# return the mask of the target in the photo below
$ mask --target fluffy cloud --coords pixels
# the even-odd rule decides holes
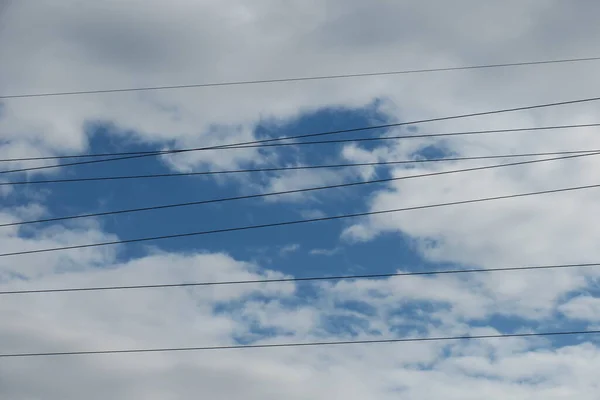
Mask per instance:
[[[600,301],[598,298],[590,296],[579,296],[563,304],[559,307],[559,311],[568,317],[572,319],[582,320],[586,321],[597,322],[599,318],[600,305]]]
[[[591,343],[554,348],[544,340],[507,339],[486,341],[257,350],[45,358],[4,359],[0,365],[1,396],[15,399],[44,398],[127,398],[133,394],[149,398],[183,398],[199,392],[217,399],[244,395],[249,398],[326,398],[340,394],[354,400],[367,395],[379,399],[395,398],[399,393],[413,400],[437,395],[452,399],[475,398],[483,393],[490,398],[527,398],[538,392],[557,399],[576,394],[585,400],[595,397],[594,367],[600,355]],[[176,289],[167,289],[4,296],[0,308],[3,318],[0,336],[4,351],[19,352],[211,345],[227,345],[241,342],[272,343],[390,337],[400,330],[408,335],[497,334],[495,329],[469,327],[469,321],[477,320],[491,304],[483,288],[476,289],[458,279],[446,277],[347,282],[314,286],[316,293],[306,300],[302,287],[291,284],[262,284]],[[56,263],[54,273],[26,282],[4,282],[1,289],[141,284],[276,278],[282,275],[220,254],[181,254],[158,253],[128,262],[107,261],[112,267],[99,269],[94,265],[81,263],[81,270],[64,272]],[[425,312],[421,302],[433,302],[453,312]],[[406,307],[422,311],[408,318]],[[5,264],[4,270],[17,269]]]
[[[415,6],[405,2],[380,2],[366,7],[359,2],[340,1],[279,3],[269,0],[254,3],[251,7],[242,2],[180,1],[168,6],[162,2],[112,1],[97,4],[76,0],[56,2],[12,3],[4,11],[4,34],[0,40],[3,63],[0,90],[7,94],[236,80],[274,77],[480,63],[588,54],[594,42],[585,24],[560,24],[561,18],[588,19],[598,6],[588,1],[575,12],[560,2],[522,1],[483,6],[473,1],[433,7]],[[541,75],[539,67],[380,78],[160,92],[12,100],[4,103],[0,128],[8,145],[2,147],[3,156],[43,153],[84,151],[89,143],[85,125],[99,121],[112,124],[116,133],[159,144],[196,145],[251,139],[252,131],[247,129],[263,119],[276,121],[325,106],[364,106],[379,98],[390,99],[383,108],[394,117],[406,118],[455,113],[515,104],[592,95],[593,65],[547,66]],[[248,150],[230,156],[228,163],[246,162],[257,159],[257,152]],[[205,152],[194,156],[195,162],[224,163],[218,155]],[[497,22],[482,24],[492,14]],[[31,23],[22,25],[23,17]]]
[[[182,398],[198,392],[217,398],[245,395],[250,398],[325,398],[340,394],[352,399],[368,395],[380,399],[395,398],[400,392],[409,399],[445,395],[451,399],[478,398],[473,388],[491,398],[504,398],[508,392],[517,399],[541,392],[558,399],[573,394],[592,399],[594,395],[594,366],[598,359],[597,349],[589,343],[554,349],[546,341],[510,340],[358,346],[303,349],[240,350],[216,352],[7,359],[0,364],[0,393],[8,398],[23,399],[39,397],[58,398],[86,396],[90,398],[126,398],[134,394],[148,398]],[[485,294],[454,278],[407,279],[320,284],[308,302],[301,293],[302,288],[291,284],[261,284],[179,289],[167,289],[17,296],[4,296],[0,308],[3,318],[0,336],[4,351],[23,352],[58,350],[105,349],[234,344],[238,341],[264,343],[387,337],[407,328],[413,335],[490,334],[498,331],[469,327],[468,321],[479,318],[486,305]],[[77,271],[61,272],[58,264],[54,274],[22,283],[6,282],[1,288],[65,287],[139,283],[209,281],[275,278],[281,275],[221,254],[179,254],[158,253],[124,263],[109,260],[111,267],[99,269],[87,264]],[[439,313],[414,315],[412,322],[397,311],[422,301],[438,303],[455,311],[453,317]],[[347,303],[359,299],[363,306],[349,308]]]

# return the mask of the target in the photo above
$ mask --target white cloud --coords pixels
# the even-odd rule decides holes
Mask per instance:
[[[558,399],[575,393],[584,399],[593,399],[598,350],[590,343],[558,349],[549,348],[545,342],[520,339],[487,341],[225,351],[211,352],[7,359],[0,365],[0,393],[4,397],[18,399],[43,396],[50,399],[84,395],[90,398],[128,398],[132,393],[147,398],[183,398],[199,391],[213,397],[281,398],[328,398],[340,394],[352,399],[367,396],[379,399],[397,398],[399,389],[408,398],[445,395],[450,399],[474,398],[473,387],[493,399],[505,398],[507,393],[516,398],[525,398],[539,392]],[[352,282],[317,286],[317,295],[305,304],[293,284],[240,285],[215,287],[4,296],[0,308],[3,319],[0,331],[3,352],[136,348],[233,344],[235,337],[269,343],[321,340],[339,340],[349,336],[327,329],[330,319],[353,316],[358,322],[351,325],[360,338],[378,338],[367,332],[371,329],[379,329],[384,337],[391,337],[394,325],[412,328],[417,321],[399,321],[393,318],[392,310],[416,300],[448,302],[465,313],[462,318],[421,315],[426,335],[450,335],[459,333],[494,334],[495,330],[471,328],[458,320],[479,317],[485,294],[454,278],[403,279]],[[182,255],[163,253],[124,263],[114,263],[110,269],[83,270],[44,276],[28,283],[3,283],[1,288],[36,288],[254,279],[282,276],[221,254],[196,254]],[[374,314],[351,313],[339,302],[345,299],[361,301],[378,311]],[[271,337],[264,337],[264,329],[271,331]]]
[[[310,252],[311,255],[332,256],[337,254],[341,251],[341,247],[334,247],[336,248],[326,249],[312,249]]]
[[[598,359],[596,347],[588,343],[554,350],[544,341],[513,339],[504,341],[431,343],[338,347],[231,351],[196,353],[150,354],[52,358],[8,359],[0,365],[0,395],[17,399],[43,396],[50,399],[84,395],[90,398],[128,398],[133,392],[145,398],[182,398],[200,390],[215,397],[244,395],[250,398],[278,398],[285,395],[300,398],[325,398],[341,393],[352,399],[369,394],[375,398],[394,398],[400,388],[409,399],[449,392],[451,398],[469,398],[473,387],[479,387],[492,398],[504,398],[508,392],[524,398],[540,391],[561,398],[557,393],[577,393],[583,398],[594,398],[594,361]],[[470,327],[472,322],[483,321],[507,305],[495,297],[495,288],[487,287],[476,279],[442,276],[330,283],[314,285],[315,294],[306,299],[301,287],[291,283],[239,285],[141,290],[3,296],[0,311],[4,321],[0,328],[1,352],[23,352],[212,345],[229,345],[237,339],[274,343],[348,339],[351,331],[361,339],[393,337],[399,330],[410,336],[433,336],[498,333],[495,329]],[[219,253],[176,254],[152,250],[152,254],[125,262],[117,261],[116,254],[96,247],[86,253],[67,252],[51,257],[25,256],[15,261],[4,257],[0,266],[3,276],[1,290],[230,281],[280,278],[285,275]],[[32,231],[27,240],[16,231],[5,233],[3,244],[11,241],[36,248],[53,240],[59,243],[75,236],[88,241],[105,234],[91,226],[54,229],[50,240],[48,230]],[[516,287],[508,294],[515,302],[532,300],[527,287]],[[567,370],[567,376],[581,376],[577,383],[561,378]],[[439,383],[434,390],[425,383],[433,379]],[[553,294],[557,291],[547,284],[544,289]],[[15,275],[27,275],[27,280],[15,279]],[[403,314],[407,307],[418,314]],[[348,306],[356,303],[362,304],[358,310]],[[535,378],[529,378],[532,370],[538,371]],[[525,362],[528,368],[514,369]],[[429,312],[426,304],[436,305]]]
[[[326,215],[323,211],[316,209],[309,209],[305,210],[300,210],[300,215],[305,219],[315,219],[325,217]]]
[[[559,311],[568,318],[576,320],[581,320],[594,322],[598,322],[600,319],[600,299],[592,296],[579,296],[563,304],[559,307]]]
[[[220,81],[246,79],[493,62],[584,54],[594,48],[591,34],[581,26],[566,32],[567,26],[555,23],[572,11],[559,2],[522,1],[484,7],[470,0],[452,6],[418,7],[406,2],[379,2],[366,8],[359,2],[342,1],[281,3],[265,0],[248,5],[242,2],[182,1],[170,6],[158,1],[145,2],[141,13],[139,1],[107,1],[99,5],[73,0],[59,2],[13,3],[6,12],[1,54],[3,61],[0,87],[3,93],[22,93]],[[577,66],[547,66],[542,75],[539,68],[527,68],[345,80],[147,93],[13,100],[3,103],[2,136],[11,143],[2,150],[11,155],[85,150],[88,138],[82,130],[86,122],[107,121],[120,129],[122,135],[165,145],[174,141],[181,147],[250,139],[250,128],[260,119],[280,120],[327,105],[351,107],[371,104],[374,98],[390,99],[382,108],[406,118],[470,111],[511,104],[590,94],[590,63]],[[195,154],[196,161],[222,166],[259,159],[257,152],[245,149],[222,159],[215,151]],[[596,4],[587,3],[576,11],[583,21],[595,12]],[[480,15],[496,15],[498,21],[511,21],[510,28],[505,23],[481,24]],[[187,168],[193,160],[187,154],[179,167]],[[26,30],[20,22],[25,17],[32,23]],[[569,85],[557,84],[569,76]],[[511,8],[519,9],[517,19]],[[228,126],[211,132],[215,126]],[[528,82],[520,87],[513,82]],[[498,49],[492,56],[488,49]]]
[[[281,247],[279,251],[280,255],[284,256],[285,255],[296,252],[301,248],[301,245],[296,243],[287,245]]]

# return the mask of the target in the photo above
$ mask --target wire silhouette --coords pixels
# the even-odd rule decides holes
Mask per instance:
[[[44,357],[122,354],[153,353],[178,352],[207,351],[253,349],[283,348],[298,347],[315,347],[344,345],[400,343],[455,341],[512,338],[549,337],[584,335],[595,335],[600,334],[600,330],[581,330],[577,331],[522,333],[500,334],[486,335],[472,335],[429,337],[402,338],[388,339],[356,340],[311,342],[285,343],[218,346],[186,347],[156,348],[146,348],[111,350],[66,351],[56,352],[20,353],[10,353],[0,354],[0,358],[21,358]]]
[[[23,172],[49,169],[70,166],[92,164],[125,160],[138,159],[147,157],[195,151],[220,149],[235,146],[241,146],[277,142],[286,140],[331,135],[369,130],[420,124],[424,123],[437,122],[459,119],[481,116],[529,110],[568,105],[599,101],[600,97],[591,97],[582,99],[540,104],[472,113],[424,119],[398,123],[370,126],[306,134],[265,139],[214,146],[203,147],[181,150],[167,150],[121,157],[117,157],[98,160],[89,160],[62,164],[15,169],[0,171],[0,174]]]
[[[386,178],[364,181],[353,182],[330,185],[256,194],[213,199],[189,202],[167,204],[144,207],[109,211],[74,215],[23,221],[0,224],[0,227],[18,226],[31,224],[53,222],[121,214],[169,209],[225,202],[260,198],[325,190],[385,183],[396,181],[415,179],[453,174],[471,172],[525,165],[578,158],[593,156],[600,154],[600,152],[564,156],[552,158],[532,160],[459,169]]]
[[[37,93],[5,95],[0,95],[1,100],[25,98],[48,97],[117,93],[147,91],[156,91],[182,89],[248,85],[267,84],[289,82],[309,81],[352,78],[382,76],[429,73],[467,70],[514,67],[567,63],[574,63],[594,61],[600,60],[600,57],[586,57],[584,58],[575,58],[548,60],[492,64],[421,69],[359,73],[284,78],[240,81],[232,81],[179,85],[157,86],[110,89],[58,92]]]
[[[366,216],[379,215],[410,211],[430,209],[442,207],[470,204],[493,201],[525,197],[574,191],[586,190],[596,188],[600,188],[600,184],[589,185],[547,190],[491,197],[487,197],[457,201],[392,209],[338,215],[307,219],[287,221],[272,223],[251,225],[175,234],[159,236],[146,237],[93,243],[58,247],[37,249],[4,253],[0,253],[0,257],[5,257],[30,254],[36,254],[60,251],[117,245],[123,244],[138,243],[171,239],[200,236],[243,231],[276,227],[288,226],[319,222],[348,219]]]

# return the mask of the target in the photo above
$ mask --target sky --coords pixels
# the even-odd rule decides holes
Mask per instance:
[[[254,0],[192,0],[0,1],[0,96],[361,73],[598,56],[598,2],[583,0],[568,4],[559,0],[458,1]],[[392,339],[592,330],[600,329],[600,268],[578,268],[394,277],[389,278],[88,292],[0,295],[0,354]],[[600,189],[586,190],[297,225],[0,258],[0,291],[16,290],[250,280],[551,265],[600,262],[599,234]],[[261,349],[19,358],[0,358],[0,397],[13,400],[54,399],[185,399],[196,396],[214,399],[445,399],[597,399],[600,335]],[[328,80],[0,100],[0,158],[45,157],[89,153],[147,151],[208,146],[448,116],[598,96],[598,62],[587,62]],[[599,149],[598,128],[588,128],[313,145],[203,151],[0,175],[0,224],[281,191],[498,164],[489,160],[74,183],[13,185],[16,181],[403,160],[451,155],[457,157]],[[600,183],[600,159],[589,157],[295,194],[54,222],[0,227],[0,254],[41,249],[367,212]],[[598,123],[599,101],[336,135],[332,139]],[[4,162],[1,170],[56,165],[57,160]]]

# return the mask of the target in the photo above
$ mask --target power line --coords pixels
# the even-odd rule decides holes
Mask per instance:
[[[275,227],[287,226],[318,222],[347,219],[365,216],[380,215],[401,212],[467,204],[540,195],[582,190],[596,188],[600,188],[600,184],[589,185],[556,189],[500,196],[480,198],[474,199],[401,208],[339,215],[308,219],[288,221],[274,223],[251,225],[185,233],[148,237],[103,242],[50,248],[29,250],[5,253],[0,253],[0,257],[4,257],[31,254],[35,254],[78,249],[145,242],[217,234]]]
[[[586,157],[600,154],[600,152],[557,157],[553,158],[522,161],[511,163],[499,164],[446,171],[442,171],[396,177],[385,178],[373,180],[346,183],[274,192],[256,194],[206,200],[153,206],[120,210],[83,214],[50,218],[15,222],[0,224],[0,227],[6,227],[69,220],[121,214],[148,211],[153,211],[174,208],[218,203],[229,201],[243,200],[315,191],[383,183],[404,180],[469,172],[533,164],[554,161]]]
[[[487,335],[470,335],[454,336],[432,337],[360,340],[285,343],[262,344],[217,346],[187,347],[157,348],[143,348],[133,349],[111,350],[69,351],[56,352],[24,353],[10,353],[0,354],[0,358],[24,358],[37,357],[70,356],[119,354],[151,353],[180,352],[246,349],[284,348],[297,347],[311,347],[345,345],[399,343],[425,342],[455,341],[512,338],[546,337],[585,335],[595,335],[600,334],[600,330],[587,330],[583,331],[544,332],[532,333],[519,333]]]
[[[450,275],[454,274],[506,272],[536,270],[565,269],[582,267],[599,267],[600,263],[581,263],[579,264],[567,264],[532,266],[508,267],[484,269],[450,270],[442,270],[411,272],[390,273],[355,275],[308,277],[253,280],[181,283],[116,286],[89,287],[49,289],[15,290],[7,291],[0,291],[0,295],[12,295],[54,293],[83,292],[147,289],[172,288],[215,286],[223,286],[243,284],[262,284],[319,281],[334,281],[360,279],[367,279],[388,278],[412,276]]]
[[[600,149],[561,151],[553,152],[525,153],[482,156],[452,157],[408,160],[389,161],[358,163],[329,164],[323,165],[312,165],[247,169],[174,173],[138,175],[114,176],[72,178],[45,180],[15,181],[0,182],[0,186],[40,184],[69,183],[137,179],[164,178],[176,177],[205,176],[225,174],[250,173],[285,171],[353,167],[394,165],[460,161],[486,160],[497,159],[531,157],[577,154],[592,153],[600,152]]]
[[[255,80],[218,82],[194,84],[127,88],[60,92],[35,93],[7,95],[0,95],[1,100],[24,98],[47,97],[99,94],[131,92],[168,90],[198,88],[263,84],[306,81],[382,76],[424,73],[444,72],[466,70],[513,67],[565,63],[571,63],[595,61],[600,60],[600,57],[588,57],[584,58],[575,58],[522,62],[449,67],[392,71],[329,75]]]
[[[295,139],[338,134],[385,128],[451,120],[480,116],[552,107],[598,101],[600,97],[594,97],[581,99],[525,106],[465,114],[425,119],[399,123],[371,126],[307,134],[266,139],[222,145],[182,150],[168,150],[151,153],[97,160],[91,160],[55,165],[34,167],[10,170],[0,171],[0,174],[40,170],[70,166],[99,163],[142,158],[152,156],[157,156],[167,154],[172,154],[193,151],[221,149],[226,147],[250,145]]]
[[[146,155],[151,156],[175,153],[180,153],[207,150],[224,150],[271,147],[313,145],[347,143],[350,142],[358,142],[381,141],[405,139],[413,139],[439,137],[471,135],[530,131],[572,129],[580,128],[599,127],[600,123],[593,123],[589,124],[559,125],[550,126],[522,128],[516,128],[489,130],[465,131],[441,133],[377,137],[346,139],[341,139],[321,141],[313,141],[282,143],[276,143],[252,145],[227,145],[227,147],[209,148],[187,148],[159,151],[137,151],[125,152],[97,153],[74,155],[28,157],[4,159],[0,159],[0,162],[35,161],[62,159],[103,157],[108,157],[130,155]],[[396,126],[396,124],[375,126],[374,128],[378,128]]]

